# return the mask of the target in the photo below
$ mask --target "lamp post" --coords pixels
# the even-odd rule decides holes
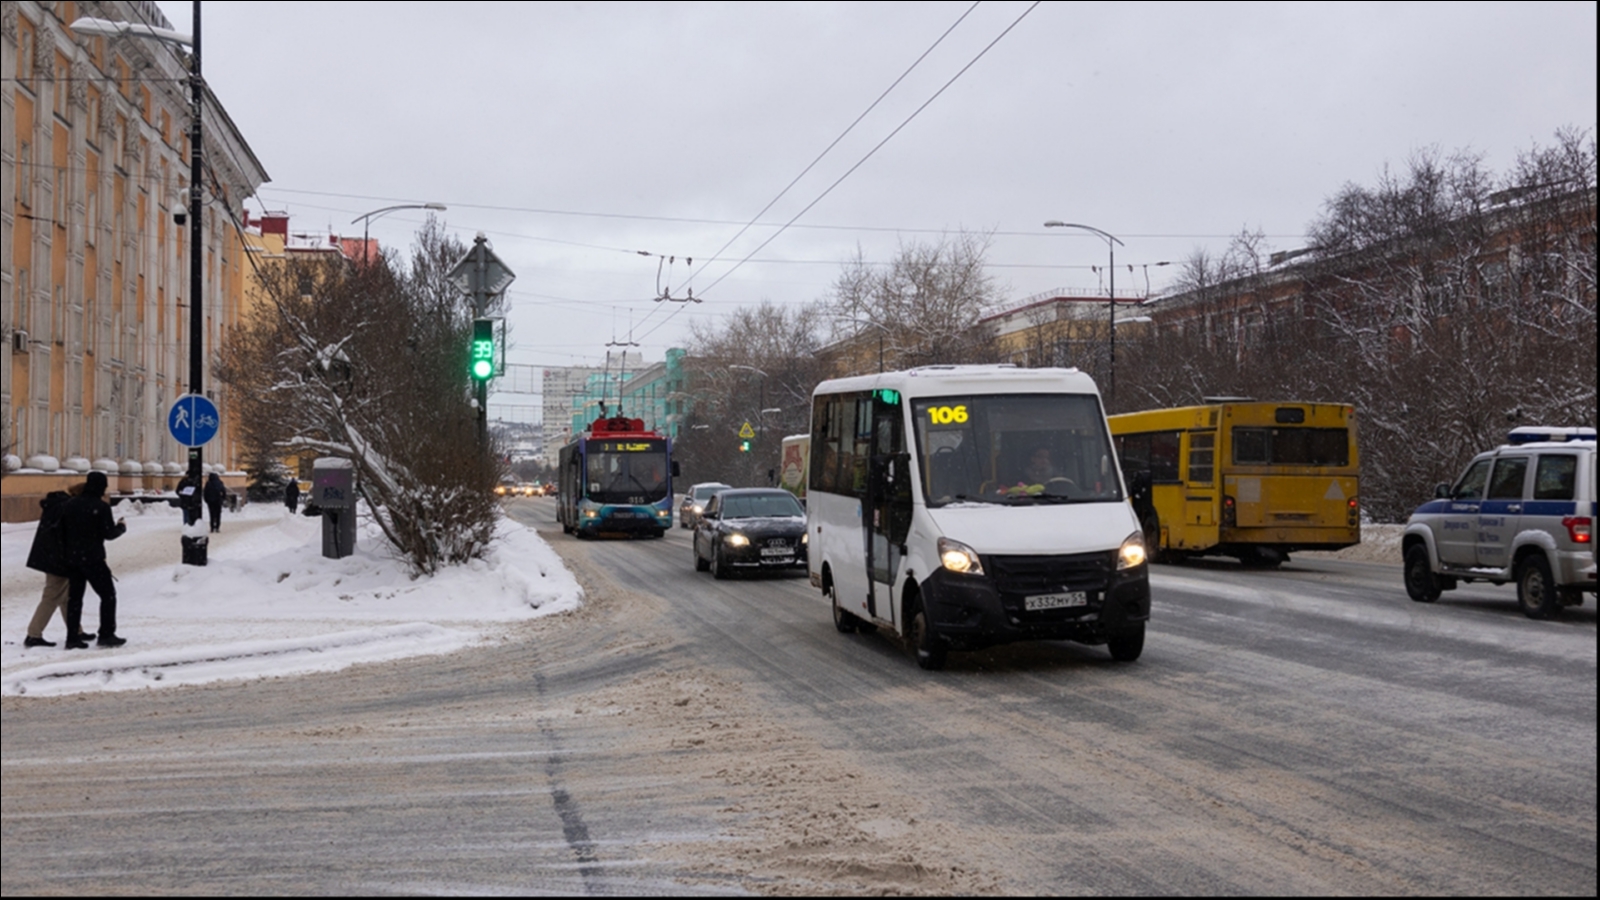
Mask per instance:
[[[148,25],[92,18],[80,18],[71,23],[70,30],[80,34],[113,38],[123,36],[138,37],[185,46],[190,49],[189,87],[191,104],[189,202],[190,237],[188,246],[190,269],[189,310],[189,393],[203,396],[203,342],[204,338],[203,267],[203,170],[204,166],[202,121],[204,86],[201,62],[201,1],[194,0],[192,7],[192,34],[188,35]],[[188,474],[198,486],[202,465],[202,447],[188,447]],[[192,552],[184,552],[183,563],[205,565],[206,559],[203,548]]]
[[[358,222],[363,222],[363,266],[368,262],[370,253],[369,234],[370,221],[394,211],[406,209],[423,209],[441,211],[447,210],[447,206],[441,203],[432,202],[417,204],[403,204],[386,207],[366,213],[351,220],[351,224]]]
[[[1124,243],[1113,235],[1093,226],[1051,220],[1044,223],[1044,227],[1060,227],[1080,229],[1100,236],[1107,241],[1109,257],[1109,336],[1108,340],[1109,358],[1107,395],[1109,400],[1115,402],[1115,347],[1116,329],[1115,306],[1115,273],[1114,246]]]

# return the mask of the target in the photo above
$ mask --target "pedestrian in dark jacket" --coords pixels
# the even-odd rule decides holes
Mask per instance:
[[[227,489],[217,473],[213,472],[208,476],[203,492],[205,503],[209,512],[210,532],[215,533],[220,531],[220,523],[222,506],[227,494]]]
[[[285,486],[284,495],[284,502],[289,511],[293,514],[297,512],[300,494],[297,481],[291,479]]]
[[[42,632],[59,608],[65,625],[67,613],[66,609],[69,593],[69,571],[62,534],[62,514],[69,499],[82,493],[84,483],[78,483],[63,491],[53,491],[40,501],[41,515],[26,563],[27,567],[46,573],[46,581],[40,601],[28,626],[24,643],[25,647],[55,646],[55,642],[46,640]]]
[[[68,649],[82,649],[88,646],[81,628],[82,606],[86,586],[92,586],[100,599],[98,645],[105,647],[121,646],[126,640],[116,635],[116,594],[113,578],[106,561],[105,541],[119,538],[126,530],[125,520],[114,519],[111,508],[104,499],[107,483],[104,473],[92,470],[87,476],[83,493],[67,502],[62,514],[62,534],[69,574],[69,588],[66,614],[68,637],[64,647]]]
[[[189,526],[200,519],[203,500],[203,486],[198,475],[192,472],[186,474],[179,482],[176,489],[179,507],[182,512],[184,525]]]

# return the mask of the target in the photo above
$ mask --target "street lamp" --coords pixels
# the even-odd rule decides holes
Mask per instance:
[[[190,258],[189,379],[191,395],[203,395],[203,256],[201,249],[203,238],[203,161],[202,118],[204,87],[201,63],[201,1],[194,0],[192,7],[192,34],[188,35],[148,25],[93,18],[81,18],[71,22],[70,29],[79,34],[112,38],[124,36],[138,37],[190,47],[190,70],[189,83],[191,106],[189,200],[190,237],[188,250]],[[184,547],[183,564],[206,565],[204,546],[197,541]],[[198,446],[188,447],[188,474],[198,485],[202,464],[202,449]]]
[[[1079,229],[1091,232],[1105,239],[1108,245],[1109,261],[1109,337],[1108,344],[1109,350],[1108,399],[1113,402],[1115,397],[1115,343],[1116,329],[1115,306],[1115,273],[1114,246],[1120,244],[1125,245],[1122,241],[1109,233],[1091,226],[1053,220],[1044,223],[1044,227],[1062,227]]]
[[[406,209],[423,209],[441,211],[447,210],[447,206],[441,203],[433,202],[418,204],[403,204],[386,207],[366,213],[351,220],[351,224],[358,222],[363,222],[363,266],[369,261],[370,245],[368,240],[370,221],[394,211]]]

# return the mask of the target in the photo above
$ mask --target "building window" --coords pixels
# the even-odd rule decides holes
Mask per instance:
[[[31,287],[29,270],[25,268],[18,268],[16,274],[15,287],[16,295],[15,299],[16,321],[24,331],[31,331],[32,325],[30,318],[31,306],[30,297]]]
[[[72,86],[71,67],[65,56],[57,55],[54,68],[55,80],[53,87],[53,106],[55,114],[64,120],[70,120],[70,98]]]
[[[19,20],[17,37],[18,45],[15,76],[20,84],[32,91],[33,87],[33,75],[35,52],[35,36],[32,26],[24,20]]]

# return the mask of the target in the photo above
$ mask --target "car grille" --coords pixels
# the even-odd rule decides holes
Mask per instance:
[[[1101,591],[1105,588],[1113,571],[1115,553],[1110,551],[1081,554],[1041,556],[1021,556],[999,555],[985,557],[982,561],[1002,594],[1028,595],[1061,591]]]

